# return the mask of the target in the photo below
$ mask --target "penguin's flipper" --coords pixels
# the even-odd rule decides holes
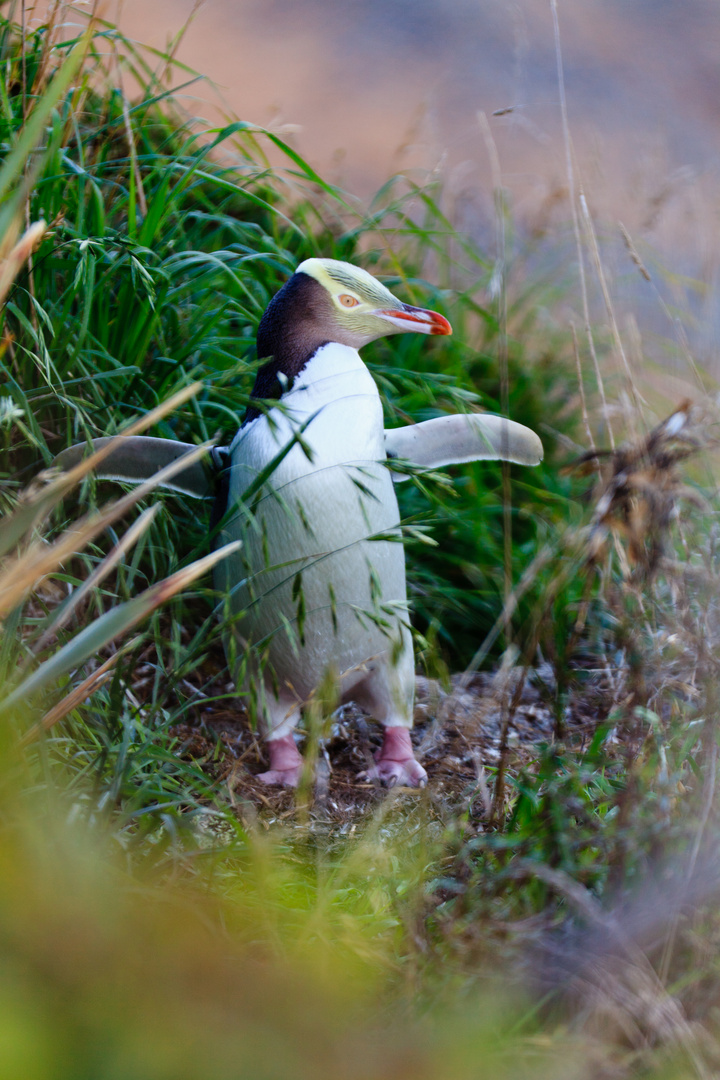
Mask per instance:
[[[93,450],[99,450],[111,443],[117,446],[104,459],[97,470],[97,477],[132,483],[141,483],[149,479],[162,469],[184,455],[197,448],[193,445],[169,439],[141,436],[95,438],[91,448],[87,443],[77,444],[61,452],[54,460],[52,464],[67,471],[76,465]],[[201,462],[196,460],[160,486],[197,498],[206,498],[215,495],[211,475]]]
[[[519,464],[534,466],[542,461],[544,453],[540,437],[529,428],[500,416],[485,413],[447,415],[412,425],[385,430],[385,445],[388,459],[399,458],[423,469],[440,468],[447,465],[486,459],[493,460],[505,460]],[[405,473],[393,473],[393,481],[400,482],[409,478]]]

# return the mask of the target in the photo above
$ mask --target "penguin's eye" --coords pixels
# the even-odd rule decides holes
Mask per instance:
[[[351,308],[359,305],[360,301],[356,298],[349,294],[341,294],[338,298],[341,305],[346,308]]]

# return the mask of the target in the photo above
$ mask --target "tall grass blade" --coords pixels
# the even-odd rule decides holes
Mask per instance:
[[[5,199],[17,183],[31,154],[42,141],[48,121],[53,110],[71,85],[84,60],[92,34],[89,28],[64,61],[61,66],[25,121],[14,147],[5,157],[0,168],[0,201]]]
[[[116,440],[111,440],[107,445],[85,458],[68,472],[27,493],[23,501],[10,518],[3,522],[0,534],[0,557],[11,551],[39,520],[48,514],[75,485],[98,466],[110,455],[117,444]],[[160,406],[131,424],[118,438],[135,434],[148,428],[195,395],[201,387],[201,383],[195,383],[178,392]],[[213,444],[212,440],[178,459],[159,472],[134,492],[132,502],[199,459]],[[122,500],[116,505],[121,506]]]
[[[92,514],[61,535],[51,546],[40,540],[36,541],[25,551],[4,567],[0,579],[0,618],[17,605],[25,594],[31,590],[39,579],[53,570],[67,558],[85,547],[93,538],[128,511],[138,500],[201,456],[208,449],[208,445],[199,447],[173,462],[122,498],[99,513]]]
[[[235,541],[200,559],[146,590],[138,596],[112,609],[97,619],[40,666],[0,703],[0,713],[4,713],[56,681],[63,675],[79,666],[148,615],[154,610],[241,546],[240,541]]]
[[[19,746],[23,748],[47,731],[85,701],[113,676],[115,667],[120,656],[135,643],[130,641],[116,652],[94,671],[55,706],[47,712],[40,722],[32,726],[19,740]]]
[[[124,555],[128,552],[147,530],[161,508],[156,504],[145,509],[140,516],[126,532],[91,574],[76,588],[68,599],[50,620],[44,633],[33,649],[36,654],[40,653],[51,638],[62,628],[67,625],[81,601],[100,585]]]

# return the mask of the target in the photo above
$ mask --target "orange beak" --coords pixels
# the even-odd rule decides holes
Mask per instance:
[[[433,335],[452,335],[452,327],[446,318],[437,312],[412,306],[403,303],[398,309],[376,310],[372,313],[395,325],[400,332],[418,332]]]

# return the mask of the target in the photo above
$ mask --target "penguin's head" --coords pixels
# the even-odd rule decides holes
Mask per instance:
[[[342,261],[313,258],[304,261],[271,301],[260,322],[257,341],[259,357],[274,357],[278,368],[288,377],[294,376],[321,345],[333,342],[357,349],[378,338],[396,333],[451,334],[449,321],[440,314],[403,303],[367,271]]]
[[[364,270],[342,261],[314,258],[304,261],[270,302],[260,321],[257,337],[257,358],[267,361],[258,370],[252,396],[265,399],[279,398],[320,347],[335,343],[357,349],[380,337],[407,332],[447,335],[453,333],[449,321],[438,313],[403,303],[371,275]],[[245,422],[258,416],[258,409],[250,405]]]
[[[312,258],[300,263],[294,276],[303,275],[313,281],[311,288],[315,295],[317,318],[322,327],[323,338],[358,349],[375,339],[393,334],[412,332],[435,335],[447,335],[453,332],[447,319],[439,313],[403,303],[375,278],[365,270],[345,262],[330,259]]]

